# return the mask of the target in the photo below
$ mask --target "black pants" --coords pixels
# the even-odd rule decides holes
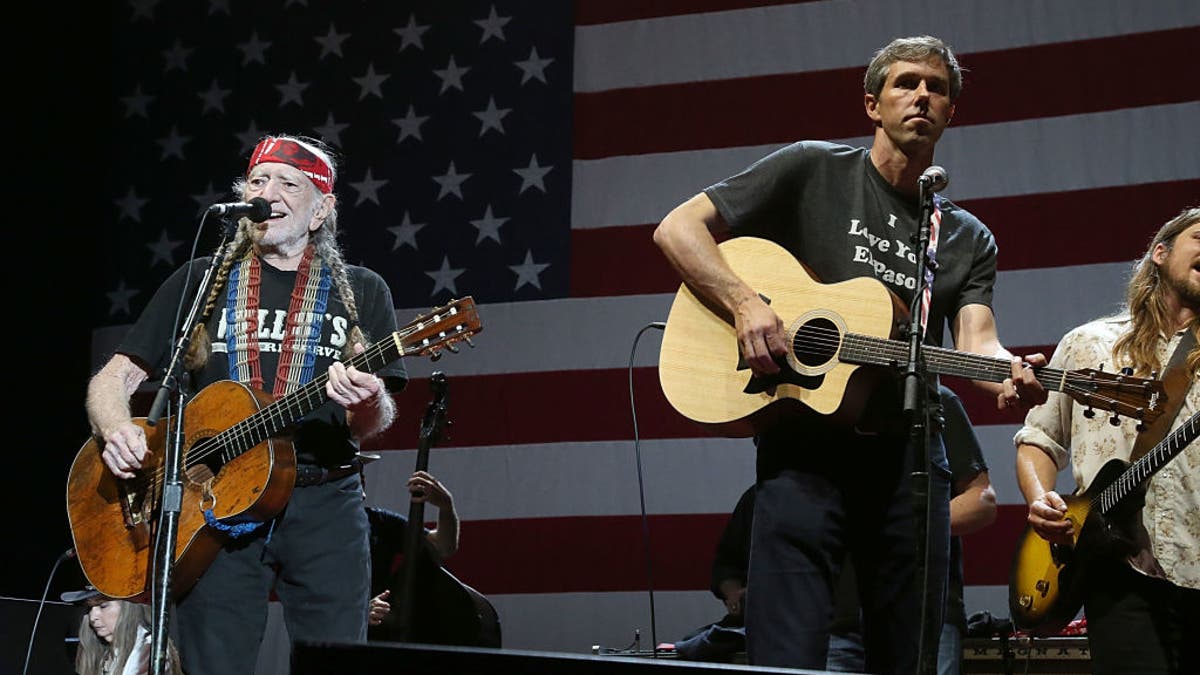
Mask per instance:
[[[1139,573],[1122,562],[1104,562],[1096,565],[1084,605],[1093,672],[1098,675],[1112,674],[1163,675],[1191,675],[1200,671],[1200,590],[1183,588]]]
[[[808,466],[785,470],[760,482],[753,519],[746,605],[747,656],[753,665],[824,669],[834,606],[834,587],[846,554],[850,553],[855,565],[863,616],[867,666],[870,672],[912,674],[917,668],[923,585],[917,577],[917,536],[909,477],[912,453],[901,440],[851,435],[836,447],[796,447],[796,453],[808,453],[814,459]],[[930,605],[934,630],[941,630],[948,559],[949,531],[949,476],[940,437],[935,436],[930,475],[930,502],[933,507],[929,553],[930,588],[936,599]],[[936,650],[937,633],[932,638]]]
[[[270,596],[273,590],[282,605],[288,633],[292,641],[365,641],[370,571],[368,528],[359,475],[352,475],[319,485],[295,488],[287,506],[271,531],[265,526],[248,537],[231,542],[217,556],[192,589],[177,605],[179,647],[185,670],[189,675],[248,675],[254,672],[266,625]]]

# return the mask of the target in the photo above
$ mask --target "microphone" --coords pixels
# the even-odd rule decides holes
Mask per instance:
[[[925,170],[919,179],[919,185],[923,187],[929,192],[938,192],[944,189],[948,184],[948,176],[944,168],[936,165],[932,165]]]
[[[271,213],[269,202],[264,197],[256,197],[248,202],[218,203],[209,207],[208,213],[215,215],[232,218],[245,216],[254,222],[262,222],[268,219]]]

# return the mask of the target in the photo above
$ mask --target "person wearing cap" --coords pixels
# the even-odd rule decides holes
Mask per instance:
[[[143,675],[150,672],[151,642],[151,618],[150,606],[104,596],[88,585],[84,590],[61,593],[61,601],[89,608],[82,617],[79,629],[79,643],[75,658],[75,670],[78,675]],[[178,652],[173,642],[168,640],[165,672],[169,675],[182,674]]]
[[[369,530],[361,483],[360,442],[390,426],[395,414],[391,393],[402,389],[408,379],[402,359],[368,373],[342,362],[398,330],[390,288],[376,271],[347,263],[337,241],[336,156],[332,148],[315,139],[292,134],[263,137],[252,152],[246,171],[233,181],[233,193],[247,203],[260,198],[269,203],[269,215],[242,216],[227,244],[212,253],[221,257],[190,333],[184,364],[194,393],[219,380],[233,380],[278,398],[317,378],[326,378],[327,401],[286,430],[296,455],[296,482],[285,507],[270,522],[227,524],[208,518],[209,525],[230,535],[192,587],[175,599],[179,651],[188,675],[253,673],[264,633],[272,590],[281,603],[290,636],[297,641],[358,641],[366,639],[370,573]],[[203,256],[176,270],[158,289],[108,361],[89,381],[86,408],[93,433],[103,441],[102,461],[119,480],[135,478],[150,452],[143,428],[131,420],[130,398],[145,381],[162,376],[177,340],[175,322],[181,303],[190,303],[213,260]]]

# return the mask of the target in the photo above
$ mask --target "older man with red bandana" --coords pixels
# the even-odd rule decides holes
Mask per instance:
[[[262,197],[270,206],[269,216],[257,223],[244,216],[224,250],[194,326],[185,363],[195,393],[220,380],[236,381],[279,398],[324,375],[328,400],[287,429],[296,460],[296,484],[282,510],[268,521],[224,522],[214,515],[216,496],[199,504],[208,527],[204,535],[218,535],[224,543],[193,585],[176,600],[178,646],[188,675],[247,673],[254,672],[272,591],[281,602],[291,639],[313,641],[365,640],[370,578],[369,535],[357,455],[360,441],[384,430],[395,417],[391,392],[401,390],[408,378],[401,360],[367,373],[346,364],[348,358],[397,330],[391,292],[381,276],[370,269],[347,264],[337,243],[336,167],[332,150],[313,138],[279,135],[263,138],[253,152],[245,174],[236,178],[232,189],[246,201]],[[195,297],[213,259],[206,256],[187,263],[163,283],[111,358],[90,380],[86,407],[93,431],[104,443],[102,461],[118,480],[136,479],[153,451],[141,426],[132,420],[129,399],[144,381],[162,376],[178,331],[174,323],[180,303]],[[213,466],[185,458],[184,482],[203,491],[211,488]]]

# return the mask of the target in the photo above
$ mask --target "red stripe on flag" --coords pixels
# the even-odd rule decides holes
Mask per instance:
[[[611,0],[576,0],[575,9],[575,25],[589,25],[672,16],[742,9],[784,4],[799,4],[792,0],[640,0],[636,2],[615,2]],[[801,0],[809,3],[816,0]]]
[[[574,156],[581,160],[623,155],[781,143],[800,138],[839,138],[869,135],[873,130],[863,111],[862,77],[865,65],[850,68],[578,93],[574,97]],[[954,125],[960,126],[1095,112],[1197,100],[1197,91],[1191,80],[1164,66],[1200,42],[1200,27],[1187,28],[959,55],[960,61],[968,70]],[[1080,64],[1069,77],[1040,77],[1047,64]],[[1108,85],[1113,80],[1135,83],[1125,88]]]
[[[1200,180],[1183,180],[1061,192],[966,200],[956,203],[972,212],[993,230],[1000,248],[998,263],[1000,270],[1026,269],[1134,261],[1144,250],[1157,228],[1179,212],[1180,205],[1194,202],[1200,191]],[[664,293],[673,293],[679,289],[680,279],[651,238],[656,223],[572,230],[570,296],[579,297]],[[613,265],[613,260],[621,260],[620,267]],[[1080,237],[1083,230],[1094,234]]]
[[[642,519],[639,515],[485,520],[463,522],[460,549],[445,566],[464,582],[485,594],[561,593],[566,592],[629,592],[649,589]],[[654,589],[664,591],[708,590],[714,550],[729,514],[654,515],[647,517]],[[1024,527],[1026,507],[1020,504],[1001,505],[994,524],[963,538],[965,585],[1006,585],[1018,537]],[[496,558],[503,551],[503,562]]]

